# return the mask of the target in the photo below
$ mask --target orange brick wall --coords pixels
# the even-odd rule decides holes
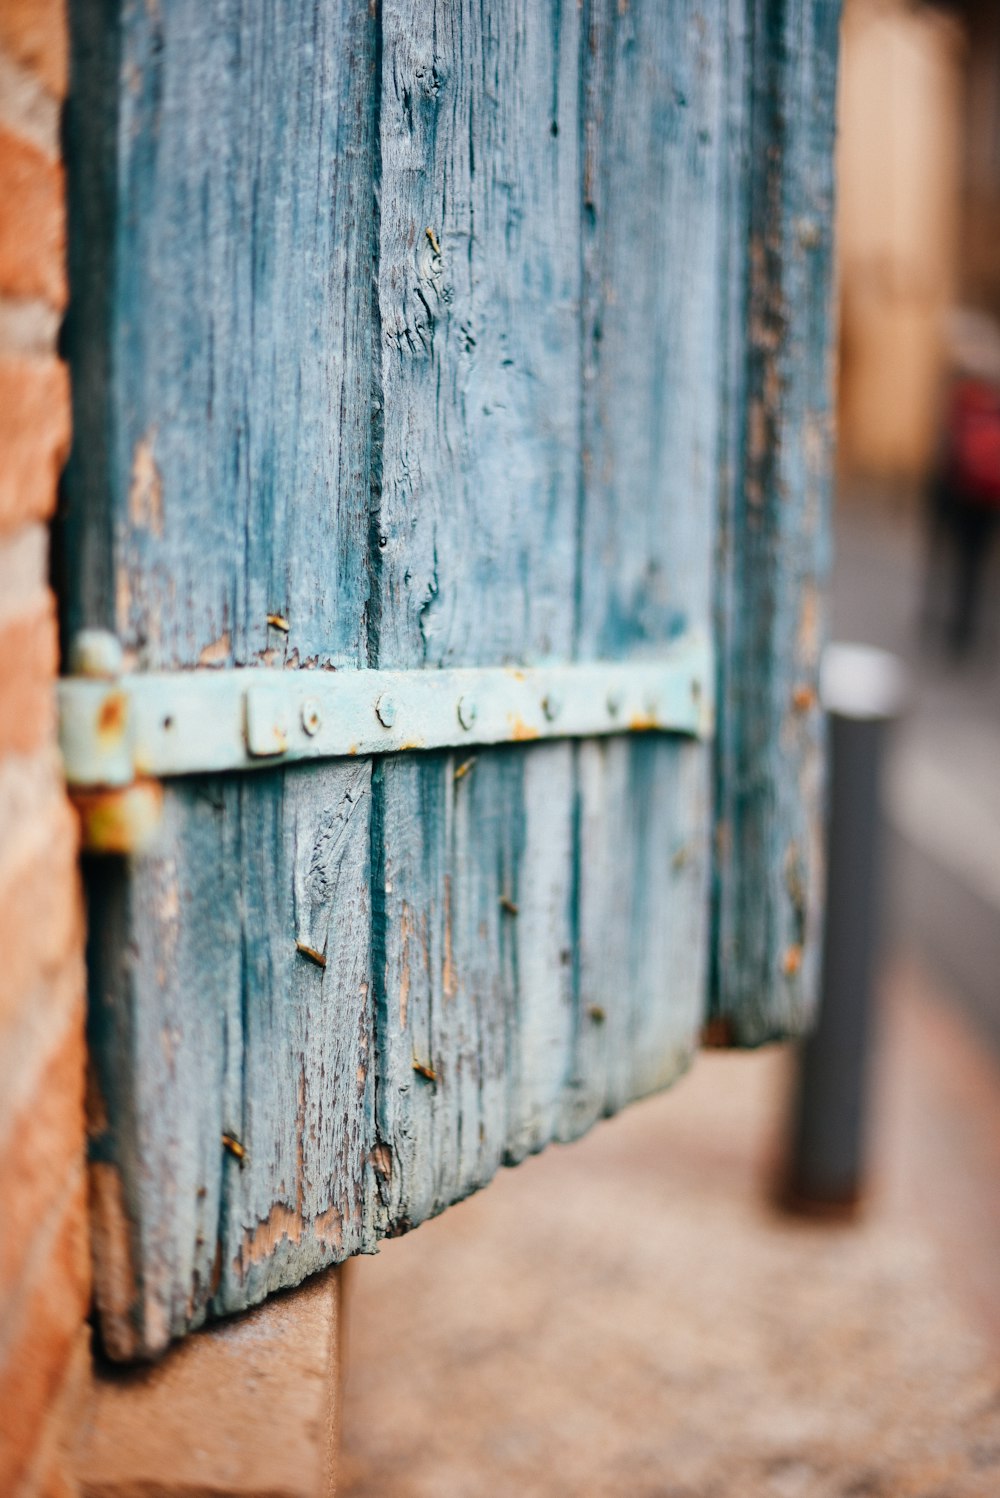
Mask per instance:
[[[77,828],[62,788],[56,750],[52,684],[57,667],[56,611],[47,584],[47,527],[70,434],[67,376],[54,351],[65,298],[63,177],[58,150],[60,102],[66,87],[66,32],[60,0],[0,0],[0,1218],[0,1493],[11,1498],[67,1498],[76,1492],[63,1448],[90,1371],[84,1319],[90,1291],[83,1153],[84,1016],[83,925],[76,864]]]

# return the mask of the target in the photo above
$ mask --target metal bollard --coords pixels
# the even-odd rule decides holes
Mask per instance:
[[[874,1005],[873,988],[880,933],[882,827],[880,781],[890,726],[899,715],[905,692],[905,671],[896,657],[872,647],[841,644],[828,646],[821,666],[821,697],[829,716],[830,782],[828,805],[827,905],[819,1006],[816,1026],[800,1047],[785,1203],[801,1211],[850,1210],[857,1204],[864,1186],[868,1089],[867,1076]]]

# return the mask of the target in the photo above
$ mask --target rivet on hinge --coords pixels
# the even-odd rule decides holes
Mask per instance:
[[[380,722],[386,728],[391,728],[395,721],[397,711],[396,702],[393,696],[387,692],[383,692],[376,701],[376,712]]]
[[[478,710],[476,701],[470,694],[466,693],[459,700],[457,707],[459,722],[464,729],[471,730],[477,718]]]

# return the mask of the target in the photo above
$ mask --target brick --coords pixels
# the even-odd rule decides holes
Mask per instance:
[[[67,29],[63,0],[0,0],[0,40],[12,57],[24,67],[38,75],[46,89],[57,98],[62,98],[66,92],[68,67]]]
[[[62,1018],[62,1023],[56,1027],[54,1043],[44,1030],[41,1035],[50,1042],[48,1052],[40,1058],[36,1075],[14,1116],[4,1121],[6,1128],[0,1138],[0,1202],[3,1208],[3,1231],[0,1235],[0,1288],[14,1284],[28,1272],[34,1228],[49,1217],[66,1185],[67,1178],[83,1161],[85,1133],[84,1110],[86,1059],[84,1032],[84,996],[81,972],[77,1002]],[[0,1116],[7,1098],[0,1095]]]
[[[68,1370],[87,1309],[89,1293],[89,1255],[84,1171],[79,1166],[72,1176],[57,1219],[50,1229],[46,1224],[35,1234],[30,1283],[6,1287],[7,1322],[0,1334],[0,1492],[11,1495],[32,1466],[45,1433],[46,1422]]]
[[[58,664],[58,634],[53,596],[47,591],[14,618],[0,616],[0,753],[26,753],[46,747],[55,737],[55,701],[54,682]]]
[[[31,1498],[79,1498],[80,1492],[79,1486],[68,1466],[65,1457],[57,1460],[40,1481],[30,1489]]]
[[[7,126],[0,125],[0,201],[5,207],[0,219],[0,292],[17,297],[41,297],[58,308],[66,305],[64,175],[62,165],[34,142],[23,137]]]
[[[80,1498],[79,1484],[76,1478],[76,1451],[88,1412],[93,1386],[90,1327],[86,1324],[80,1327],[60,1387],[47,1409],[43,1428],[32,1465],[22,1480],[17,1498]]]
[[[19,616],[27,608],[40,606],[44,599],[48,569],[49,545],[48,527],[43,522],[33,521],[6,535],[0,535],[0,631],[10,618]]]
[[[46,588],[13,616],[0,614],[0,754],[27,754],[52,742],[56,727],[54,681],[58,665],[58,636],[54,600]]]
[[[97,1375],[90,1424],[77,1469],[83,1498],[142,1498],[160,1492],[174,1498],[320,1498],[333,1494],[340,1394],[339,1375],[342,1278],[334,1269],[244,1315],[189,1336],[151,1370]]]
[[[83,917],[77,865],[78,829],[75,815],[62,794],[54,791],[49,809],[19,836],[8,836],[0,853],[0,981],[0,1037],[29,998],[35,1007],[39,988],[79,962],[83,938]]]
[[[69,449],[70,431],[69,383],[66,368],[54,355],[50,357],[26,356],[0,358],[0,533],[14,529],[30,519],[46,519],[54,511],[58,479]]]

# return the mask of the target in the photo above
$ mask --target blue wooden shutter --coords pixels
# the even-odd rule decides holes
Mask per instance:
[[[233,1311],[427,1218],[551,1140],[568,1138],[681,1073],[703,1035],[749,1044],[802,1028],[816,961],[821,734],[815,698],[829,459],[827,380],[836,4],[811,0],[455,4],[164,0],[156,7],[73,0],[69,115],[72,298],[67,330],[76,411],[61,561],[66,632],[112,631],[132,675],[258,669],[303,674],[658,662],[688,638],[713,641],[718,688],[716,740],[660,731],[334,759],[165,779],[159,836],[149,852],[88,861],[97,1293],[104,1340],[113,1357],[150,1356],[207,1316]]]

